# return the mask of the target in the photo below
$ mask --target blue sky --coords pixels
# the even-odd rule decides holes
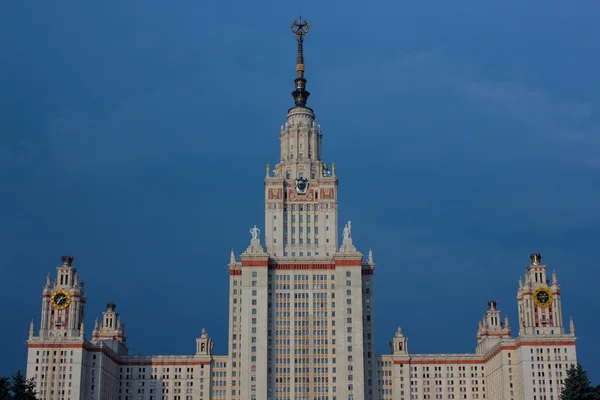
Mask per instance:
[[[325,162],[335,161],[340,182],[340,221],[352,220],[354,242],[364,253],[372,246],[376,263],[376,335],[378,351],[385,352],[398,326],[404,329],[411,353],[474,352],[478,320],[492,298],[508,314],[512,327],[517,327],[516,291],[532,252],[540,252],[561,283],[566,324],[573,315],[577,333],[579,358],[594,383],[600,384],[600,348],[594,338],[600,328],[597,253],[600,241],[600,79],[598,1],[486,2],[475,0],[402,2],[394,1],[203,2],[177,1],[78,2],[2,2],[0,16],[1,54],[0,133],[0,300],[4,325],[0,332],[0,376],[24,367],[29,320],[39,323],[41,292],[47,272],[54,272],[62,254],[73,255],[88,294],[87,335],[108,301],[115,301],[127,328],[132,354],[193,354],[194,340],[204,327],[215,340],[217,354],[226,352],[229,252],[233,247],[238,255],[248,244],[250,226],[263,226],[264,167],[278,160],[278,133],[292,102],[295,44],[289,23],[301,13],[313,25],[304,45],[310,103],[324,132]]]

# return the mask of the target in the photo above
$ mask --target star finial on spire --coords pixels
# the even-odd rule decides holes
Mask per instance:
[[[297,39],[298,46],[297,51],[297,55],[296,70],[297,76],[294,82],[295,84],[295,90],[291,93],[295,101],[296,107],[305,107],[308,98],[310,94],[306,89],[306,80],[304,76],[305,67],[304,63],[303,44],[303,39],[310,29],[310,23],[306,20],[303,21],[301,15],[298,20],[292,22],[291,28]]]

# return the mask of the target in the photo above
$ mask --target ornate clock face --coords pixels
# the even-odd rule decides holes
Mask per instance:
[[[547,307],[551,305],[553,300],[553,297],[551,292],[546,288],[539,288],[534,291],[533,296],[533,300],[535,304],[541,307]]]
[[[305,194],[308,188],[309,184],[308,180],[304,177],[301,177],[296,179],[295,184],[295,188],[297,193],[300,194]]]
[[[69,306],[71,299],[69,293],[63,290],[57,290],[52,294],[51,299],[52,306],[56,309],[63,309]]]

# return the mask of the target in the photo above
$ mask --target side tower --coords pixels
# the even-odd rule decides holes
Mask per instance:
[[[556,273],[552,272],[552,281],[550,282],[547,276],[547,265],[541,263],[541,254],[530,254],[531,264],[526,268],[525,281],[519,280],[519,288],[517,296],[519,313],[519,335],[557,335],[564,334],[565,330],[563,324],[562,305],[560,289],[556,276]]]
[[[57,276],[53,283],[51,281],[51,274],[48,275],[42,295],[42,306],[41,321],[39,333],[39,337],[79,337],[84,319],[86,298],[84,290],[84,282],[79,282],[77,270],[72,265],[74,256],[62,256],[62,264],[57,267]]]
[[[553,393],[553,390],[559,391],[563,384],[568,366],[577,364],[576,345],[573,322],[571,319],[570,332],[567,334],[563,325],[562,304],[560,287],[555,273],[552,273],[552,282],[547,278],[547,265],[541,263],[541,254],[530,254],[530,263],[526,270],[525,281],[519,280],[519,289],[517,294],[519,317],[519,334],[516,339],[517,347],[516,353],[519,376],[518,385],[519,399],[530,399],[542,393]],[[539,379],[540,376],[544,377],[544,372],[548,373],[548,379]],[[535,379],[530,379],[532,373]]]
[[[40,399],[53,399],[64,398],[81,399],[83,387],[85,358],[87,353],[87,348],[84,336],[84,322],[86,298],[84,290],[84,283],[79,281],[77,270],[72,266],[73,256],[62,256],[62,264],[57,267],[57,276],[52,282],[52,275],[48,275],[42,294],[42,309],[39,333],[35,336],[33,320],[30,327],[28,345],[27,368],[26,376],[35,380],[37,393]],[[69,374],[60,373],[69,369]]]

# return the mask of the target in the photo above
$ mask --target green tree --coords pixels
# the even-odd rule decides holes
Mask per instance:
[[[10,392],[10,379],[7,377],[0,377],[0,400],[9,400],[11,399]]]
[[[567,377],[565,381],[565,385],[562,391],[562,400],[600,400],[600,391],[596,388],[592,386],[587,375],[587,373],[579,363],[577,366],[570,367],[567,371]]]
[[[18,370],[16,374],[12,378],[12,384],[10,385],[10,389],[12,393],[12,400],[36,400],[37,398],[35,391],[35,383],[33,379],[34,378],[27,380],[23,374]]]

